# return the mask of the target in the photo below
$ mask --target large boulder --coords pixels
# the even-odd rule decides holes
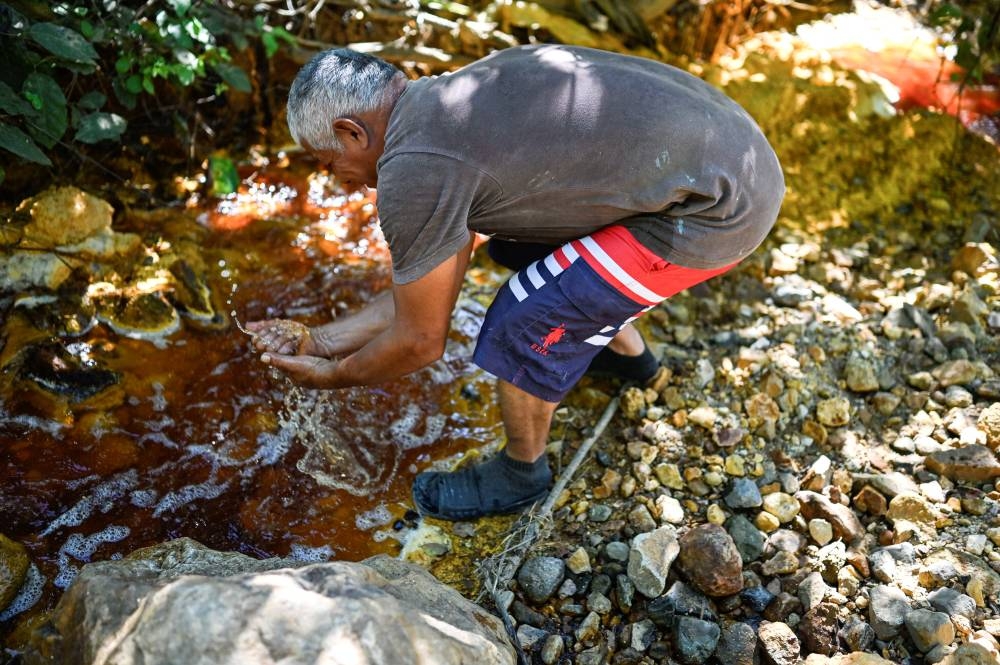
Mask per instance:
[[[240,554],[215,552],[189,539],[180,539],[135,552],[122,560],[86,564],[57,606],[49,623],[34,633],[24,659],[27,665],[105,663],[109,665],[217,665],[221,663],[297,664],[441,665],[478,662],[514,665],[516,659],[500,621],[415,565],[383,556],[356,563],[331,562],[308,565],[285,559],[257,560]]]

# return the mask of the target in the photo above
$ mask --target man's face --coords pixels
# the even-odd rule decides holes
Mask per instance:
[[[346,145],[343,150],[315,148],[310,145],[308,141],[303,140],[302,145],[322,166],[333,173],[341,184],[350,191],[358,190],[366,186],[375,187],[375,178],[366,155],[356,150],[352,150],[350,144]]]

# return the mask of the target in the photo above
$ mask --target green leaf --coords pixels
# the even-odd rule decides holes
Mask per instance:
[[[37,110],[30,118],[28,122],[29,133],[41,144],[47,148],[51,148],[63,135],[67,129],[68,123],[66,99],[58,83],[49,76],[38,72],[32,72],[25,81],[23,91],[25,96],[40,102],[40,106],[36,106]]]
[[[209,176],[211,184],[210,194],[213,196],[223,196],[235,192],[239,186],[240,180],[237,169],[231,159],[223,156],[213,156],[209,158]]]
[[[80,30],[83,37],[88,40],[92,39],[94,35],[94,27],[91,22],[86,20],[82,20],[80,24]]]
[[[178,17],[183,17],[187,13],[191,6],[191,0],[167,0],[167,4],[172,8]]]
[[[106,96],[102,92],[94,90],[87,93],[80,98],[77,102],[78,107],[85,110],[97,110],[104,106],[107,100]]]
[[[271,32],[264,32],[261,36],[261,40],[263,44],[265,52],[267,58],[271,58],[278,50],[278,44],[277,39]]]
[[[95,143],[102,140],[118,140],[127,126],[125,119],[114,113],[95,112],[81,118],[79,129],[74,137],[76,141],[87,143]]]
[[[126,54],[118,58],[115,63],[115,69],[119,74],[123,74],[127,72],[131,69],[133,62],[132,55]]]
[[[119,79],[114,79],[112,82],[112,87],[116,97],[123,106],[130,110],[135,109],[137,102],[137,95],[128,89],[126,83]]]
[[[213,66],[215,70],[227,85],[240,92],[248,93],[252,91],[251,83],[246,73],[238,66],[228,63],[215,63]]]
[[[143,89],[150,95],[155,95],[155,89],[152,80],[149,76],[143,76],[141,84]]]
[[[11,88],[7,84],[0,81],[0,111],[10,115],[30,115],[34,109],[31,104],[26,101]]]
[[[98,56],[92,45],[79,33],[69,28],[51,23],[36,23],[31,26],[28,32],[33,40],[55,56],[73,62],[91,65],[95,65]]]
[[[0,124],[0,147],[26,160],[47,166],[51,166],[51,162],[48,158],[38,147],[31,138],[15,127]]]
[[[142,77],[137,74],[133,74],[126,79],[125,84],[125,89],[132,94],[139,94],[142,90]]]

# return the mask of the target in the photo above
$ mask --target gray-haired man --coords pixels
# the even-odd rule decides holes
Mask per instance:
[[[730,269],[760,245],[776,218],[785,187],[778,161],[756,124],[739,106],[698,78],[657,62],[582,48],[547,45],[515,48],[496,53],[451,74],[410,81],[388,63],[344,50],[323,52],[301,70],[290,92],[288,120],[294,138],[350,186],[377,186],[380,220],[393,260],[393,287],[354,316],[311,329],[283,320],[251,323],[262,359],[308,387],[336,388],[385,382],[418,369],[440,358],[476,231],[490,236],[490,254],[519,271],[500,289],[486,317],[473,358],[496,377],[508,446],[490,461],[452,473],[422,473],[414,482],[413,497],[420,512],[454,520],[519,510],[544,496],[552,479],[544,452],[553,410],[597,357],[635,379],[647,377],[657,366],[631,322],[669,296]]]

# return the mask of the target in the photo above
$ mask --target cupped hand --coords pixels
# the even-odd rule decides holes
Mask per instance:
[[[340,362],[310,355],[285,355],[266,351],[260,358],[264,363],[283,372],[297,384],[310,388],[332,388],[339,387],[333,383],[334,371]]]
[[[285,319],[268,319],[270,320],[255,321],[247,323],[245,328],[253,334],[253,345],[258,351],[289,355],[308,353],[311,349],[311,337],[309,327],[296,321]]]

